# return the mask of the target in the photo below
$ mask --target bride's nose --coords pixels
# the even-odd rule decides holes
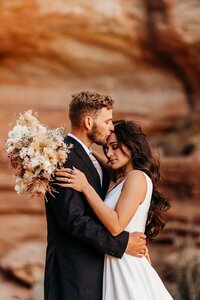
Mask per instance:
[[[107,157],[109,157],[110,158],[113,154],[113,152],[111,148],[109,149],[108,147],[107,153]]]

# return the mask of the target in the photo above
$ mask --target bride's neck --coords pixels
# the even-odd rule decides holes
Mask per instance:
[[[133,166],[128,166],[125,168],[120,170],[120,171],[116,176],[116,181],[117,181],[121,178],[122,178],[126,177],[129,172],[133,170]]]

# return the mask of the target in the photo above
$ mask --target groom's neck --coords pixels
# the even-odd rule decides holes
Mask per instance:
[[[87,147],[91,147],[92,143],[93,143],[88,137],[86,133],[87,132],[85,132],[82,130],[75,129],[71,129],[70,133],[71,131],[71,135],[72,134],[82,141]]]

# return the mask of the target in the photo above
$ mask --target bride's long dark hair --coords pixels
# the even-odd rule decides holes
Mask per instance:
[[[150,147],[147,141],[146,136],[142,131],[141,127],[136,123],[132,121],[119,120],[114,122],[114,130],[120,148],[123,152],[123,150],[121,146],[124,145],[132,152],[132,160],[133,168],[144,172],[151,178],[153,185],[153,189],[151,202],[146,224],[145,234],[149,240],[154,239],[162,230],[166,224],[166,213],[170,206],[168,199],[164,197],[162,193],[158,191],[158,183],[160,179],[160,170],[159,160],[155,158],[152,154]]]

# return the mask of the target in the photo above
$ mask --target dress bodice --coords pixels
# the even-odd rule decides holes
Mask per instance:
[[[143,171],[143,175],[144,174],[146,179],[147,189],[145,197],[143,201],[139,206],[137,210],[131,220],[127,226],[124,230],[127,231],[131,232],[136,231],[144,232],[149,209],[152,195],[152,188],[153,190],[152,182],[148,175],[146,175]],[[110,208],[115,209],[117,203],[121,193],[123,185],[126,179],[124,179],[124,180],[111,190],[107,195],[105,199],[105,202]],[[133,200],[134,202],[134,197]]]
[[[148,261],[145,256],[141,257],[133,256],[124,253],[121,259],[116,258],[105,254],[104,266],[103,285],[103,295],[102,300],[109,300],[111,299],[120,300],[124,299],[129,300],[173,300],[156,272]],[[127,231],[137,231],[144,232],[152,195],[152,191],[153,187],[151,179],[144,173],[146,180],[147,189],[146,190],[146,194],[142,203],[140,204],[131,220],[125,229]],[[107,194],[105,201],[108,206],[114,209],[120,196],[125,180],[123,180]]]

